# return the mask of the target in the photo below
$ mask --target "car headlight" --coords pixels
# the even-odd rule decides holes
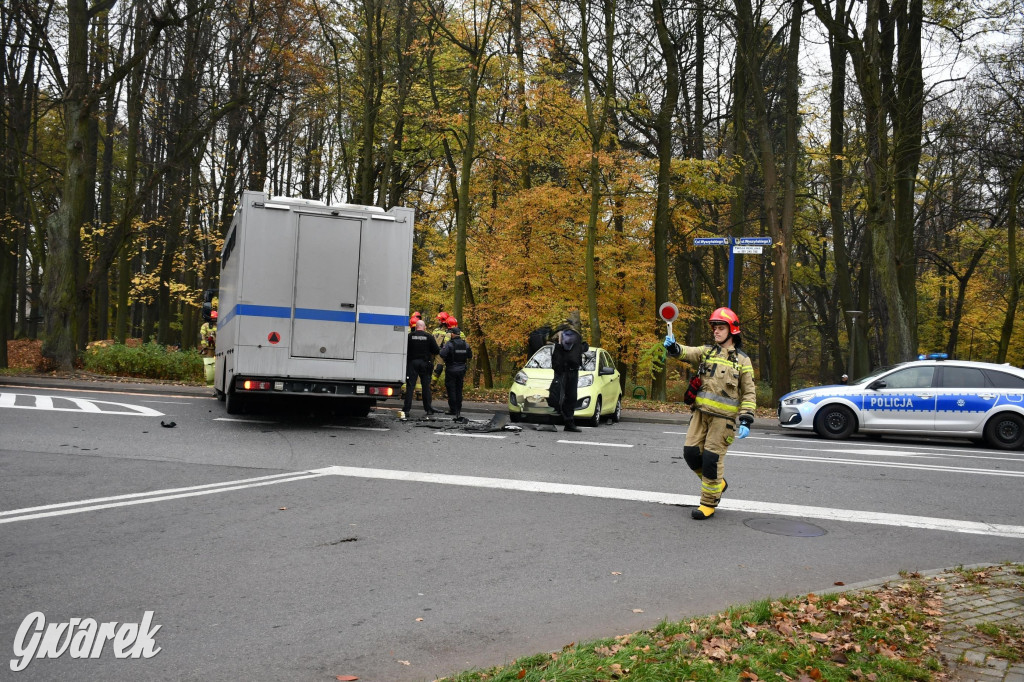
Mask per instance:
[[[528,378],[525,372],[521,371],[516,374],[514,379],[515,383],[520,384],[525,386],[527,384]]]
[[[782,401],[783,404],[789,406],[793,406],[801,404],[805,402],[806,398],[797,396],[799,397],[794,397],[788,398]]]
[[[578,377],[577,387],[580,388],[591,386],[594,382],[594,378],[593,374],[588,374]]]

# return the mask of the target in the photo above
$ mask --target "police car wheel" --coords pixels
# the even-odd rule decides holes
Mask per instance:
[[[830,405],[822,409],[816,416],[814,422],[814,430],[819,436],[829,439],[846,439],[855,432],[857,425],[855,415],[847,408],[840,405]]]
[[[1018,449],[1024,446],[1024,418],[1014,413],[1004,413],[996,415],[988,421],[985,427],[985,439],[991,448],[1009,450]]]
[[[617,400],[615,409],[611,416],[610,421],[613,423],[619,423],[621,419],[621,403],[622,405],[621,394]]]

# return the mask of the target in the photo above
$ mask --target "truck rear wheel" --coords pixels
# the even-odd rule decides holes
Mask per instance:
[[[228,390],[225,395],[225,409],[227,413],[232,415],[242,413],[244,410],[244,401],[242,397],[237,394],[234,390]]]

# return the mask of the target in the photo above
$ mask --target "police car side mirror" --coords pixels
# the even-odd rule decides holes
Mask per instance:
[[[886,388],[886,382],[883,380],[877,380],[869,384],[867,388],[871,390],[876,390]]]
[[[615,367],[600,367],[599,374],[603,376],[612,375],[616,372]]]

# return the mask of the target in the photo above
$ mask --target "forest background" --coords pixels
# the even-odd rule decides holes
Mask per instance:
[[[728,301],[728,249],[692,246],[694,237],[769,236],[774,244],[760,255],[736,255],[733,301],[758,378],[772,396],[939,350],[961,358],[1021,364],[1024,354],[1016,318],[1022,276],[1016,243],[1024,153],[1024,12],[1018,2],[995,0],[415,0],[14,0],[0,5],[0,123],[0,367],[6,367],[8,338],[42,338],[44,355],[68,370],[89,340],[137,337],[189,348],[197,343],[202,291],[217,287],[219,251],[241,190],[416,210],[412,305],[431,319],[440,309],[455,313],[475,348],[474,382],[489,387],[522,365],[529,331],[578,314],[590,343],[610,349],[630,383],[666,396],[658,303],[673,299],[682,309],[675,336],[693,345],[708,341],[707,314]]]

